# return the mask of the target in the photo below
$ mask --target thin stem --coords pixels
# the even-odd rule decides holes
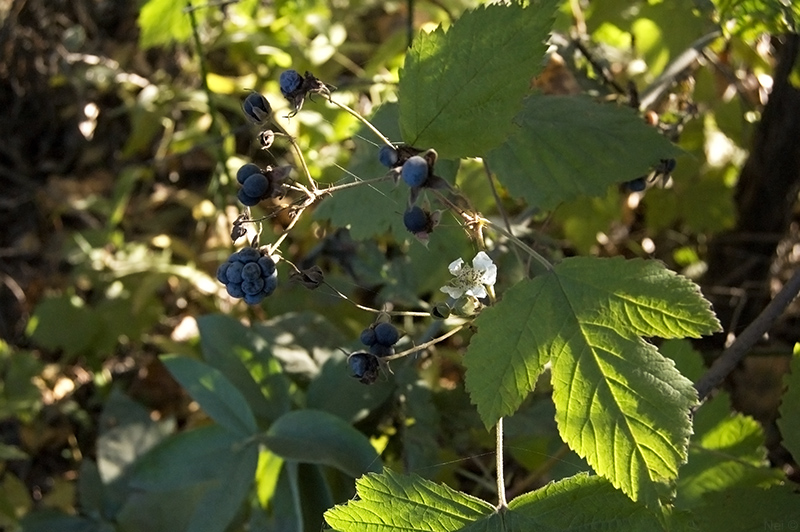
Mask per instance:
[[[318,189],[316,182],[311,175],[302,152],[294,137],[288,134],[282,126],[273,120],[274,125],[279,128],[280,132],[284,135],[289,138],[291,144],[301,164],[304,173],[313,191],[316,192]],[[313,196],[312,192],[306,189],[305,191],[309,196]],[[304,188],[301,183],[299,186]]]
[[[415,346],[412,348],[390,356],[382,357],[383,360],[388,361],[398,359],[423,350],[444,340],[456,334],[466,326],[462,324],[436,338],[422,344]],[[426,316],[430,316],[430,314],[426,314]]]
[[[496,429],[496,472],[498,499],[497,509],[500,510],[507,508],[507,505],[505,489],[504,468],[503,430],[503,418],[501,417],[497,420]]]
[[[479,218],[480,223],[490,226],[496,231],[502,234],[508,238],[548,270],[552,270],[553,266],[549,261],[517,237],[510,231],[495,223],[490,220],[483,218]]]
[[[201,79],[201,85],[207,99],[207,103],[211,121],[210,125],[210,129],[215,135],[223,136],[217,118],[217,110],[214,96],[208,84],[208,68],[203,53],[202,43],[199,32],[195,9],[192,4],[191,0],[187,0],[185,10],[189,16],[193,39],[197,53]],[[224,154],[220,145],[214,144],[215,150],[218,161],[216,162],[222,167],[222,171],[230,182],[232,179],[227,167],[224,163]],[[209,186],[209,192],[215,193],[217,188],[216,180],[212,180]]]
[[[495,203],[501,216],[502,216],[505,227],[510,234],[512,231],[511,225],[506,212],[502,205],[492,173],[487,160],[483,159],[483,164],[485,171]],[[515,246],[513,249],[518,261],[524,265],[522,258],[519,253],[518,249]]]
[[[329,97],[327,101],[347,112],[363,123],[365,125],[385,144],[392,147],[394,145],[370,122],[355,110],[344,104],[336,101]]]
[[[282,242],[287,238],[289,233],[299,220],[305,209],[309,207],[314,201],[309,200],[298,209],[293,218],[289,224],[283,231],[279,238],[275,242],[268,246],[268,252],[271,256],[275,252]]]
[[[800,270],[798,270],[764,309],[722,354],[714,361],[709,369],[698,381],[695,386],[701,402],[711,393],[713,389],[720,385],[758,341],[770,328],[800,291]]]

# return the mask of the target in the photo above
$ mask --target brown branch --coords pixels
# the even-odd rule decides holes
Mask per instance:
[[[695,385],[700,401],[704,400],[734,369],[755,344],[769,329],[781,315],[786,308],[794,299],[800,291],[800,270],[797,270],[792,277],[758,316],[714,362],[705,374],[699,379]]]

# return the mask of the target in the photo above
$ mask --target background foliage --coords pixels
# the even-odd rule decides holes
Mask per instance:
[[[799,8],[787,2],[542,1],[527,9],[456,0],[433,2],[318,1],[187,5],[164,0],[136,2],[6,2],[0,64],[2,204],[0,390],[0,528],[11,530],[296,530],[392,528],[425,512],[435,529],[489,528],[550,529],[760,529],[797,524],[798,391],[797,308],[791,307],[716,397],[685,419],[696,381],[726,338],[749,323],[745,306],[777,291],[797,264],[796,191],[772,199],[790,205],[785,228],[766,235],[770,263],[763,277],[740,282],[733,275],[752,255],[725,259],[723,276],[714,276],[715,245],[758,233],[742,224],[742,167],[751,160],[782,53],[789,49]],[[285,142],[261,151],[239,103],[253,89],[266,95],[279,117],[291,111],[278,88],[279,73],[290,67],[335,85],[334,97],[368,117],[390,139],[438,149],[437,174],[458,187],[480,212],[559,265],[552,272],[520,259],[513,242],[499,233],[490,236],[503,300],[435,349],[395,361],[372,387],[349,377],[346,354],[359,349],[358,335],[375,317],[354,306],[430,311],[450,277],[446,265],[477,250],[456,215],[446,212],[425,248],[400,223],[409,193],[389,182],[343,190],[302,217],[280,249],[297,267],[321,266],[328,284],[313,291],[287,281],[291,268],[279,263],[280,289],[257,308],[230,298],[213,275],[231,251],[230,225],[239,213],[234,173],[245,162],[298,165]],[[285,125],[303,151],[312,177],[325,185],[381,176],[376,138],[349,115],[317,98]],[[575,425],[585,418],[567,391],[610,377],[626,377],[597,397],[606,417],[657,420],[658,430],[635,430],[612,451],[601,447],[611,425],[585,432]],[[512,412],[505,422],[508,513],[496,514],[494,437],[487,429]],[[665,369],[673,389],[684,390],[642,413],[637,402],[653,379],[639,369],[650,362]],[[439,336],[451,323],[411,316],[399,319],[403,349]],[[635,194],[624,185],[667,156],[678,159],[674,174]],[[277,200],[254,209],[267,216],[262,241],[273,242],[291,221]],[[691,278],[720,312],[724,333],[693,345],[681,338],[711,333],[716,325],[704,302],[675,309],[696,294]],[[652,510],[664,487],[639,476],[648,466],[674,482],[675,504]],[[537,339],[557,324],[565,331],[555,344]],[[800,85],[796,63],[787,79],[792,91]],[[530,317],[516,314],[521,302],[533,302]],[[500,395],[485,383],[508,382]],[[637,363],[616,355],[631,348]],[[631,316],[626,330],[614,316]],[[585,366],[587,349],[598,365]],[[623,447],[632,436],[640,448]]]

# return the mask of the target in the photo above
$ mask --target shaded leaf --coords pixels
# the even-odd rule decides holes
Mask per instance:
[[[711,531],[733,530],[740,532],[779,530],[796,530],[800,521],[800,494],[796,493],[788,486],[776,486],[768,489],[734,488],[704,496],[703,505],[692,510],[697,526],[696,530]]]
[[[205,360],[225,375],[228,379],[244,397],[256,418],[265,424],[272,422],[290,409],[289,385],[277,360],[272,356],[271,345],[254,330],[235,319],[221,314],[201,316],[197,321],[201,339],[201,346]]]
[[[501,145],[487,155],[488,162],[499,179],[511,194],[525,199],[532,207],[551,208],[564,201],[583,196],[604,196],[610,185],[622,183],[645,174],[662,159],[677,156],[682,152],[647,124],[631,109],[609,104],[599,104],[584,97],[532,95],[525,100],[524,108],[514,119],[519,128]]]
[[[790,365],[790,373],[784,377],[786,388],[779,411],[780,417],[777,422],[783,439],[782,445],[792,454],[796,461],[800,461],[800,352],[795,352]]]
[[[231,454],[242,441],[237,435],[219,425],[209,425],[173,435],[162,442],[145,455],[136,463],[131,480],[131,486],[146,491],[170,491],[210,482],[218,476],[219,465],[223,458]]]
[[[652,261],[615,259],[568,258],[551,271],[510,288],[498,304],[483,311],[474,324],[479,328],[465,355],[466,385],[486,427],[493,425],[499,417],[513,413],[534,386],[546,363],[551,362],[553,394],[559,431],[566,442],[598,472],[631,497],[653,502],[659,495],[656,483],[674,478],[685,457],[691,426],[688,415],[697,398],[692,383],[653,347],[638,336],[657,336],[667,338],[694,337],[717,330],[719,325],[695,284]]]
[[[444,158],[458,158],[483,155],[504,140],[512,126],[512,119],[519,110],[523,96],[528,92],[531,79],[541,70],[546,40],[551,28],[557,3],[553,0],[540,0],[524,8],[518,3],[489,5],[465,12],[446,32],[441,26],[431,33],[418,35],[406,57],[399,84],[400,123],[403,138],[407,143],[423,148],[434,147]]]
[[[211,366],[193,359],[171,355],[161,356],[161,360],[173,376],[189,394],[214,421],[235,433],[244,437],[254,434],[257,430],[255,419],[245,399],[223,374]]]
[[[369,474],[357,480],[356,485],[359,498],[328,510],[325,514],[325,521],[336,530],[343,532],[370,530],[374,532],[402,530],[423,532],[460,530],[466,525],[491,514],[495,511],[494,507],[484,501],[455,490],[449,487],[425,480],[413,475],[401,475],[388,469],[380,474]]]
[[[378,454],[364,435],[336,416],[320,411],[305,409],[291,412],[276,420],[263,437],[263,441],[270,450],[284,459],[317,464],[325,464],[341,470],[354,477],[358,477],[369,471],[378,471],[383,467]]]

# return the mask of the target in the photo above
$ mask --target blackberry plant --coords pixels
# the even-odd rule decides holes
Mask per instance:
[[[562,1],[535,0],[484,5],[464,12],[448,26],[415,36],[400,69],[395,103],[390,97],[367,118],[345,103],[351,80],[329,79],[300,53],[271,86],[289,103],[285,115],[258,91],[247,94],[240,107],[271,165],[236,162],[236,182],[219,184],[233,211],[232,241],[249,240],[220,264],[215,275],[229,296],[249,304],[248,325],[225,315],[199,319],[201,356],[167,355],[161,361],[211,421],[166,437],[152,427],[153,444],[108,479],[137,489],[118,517],[128,531],[140,516],[169,514],[165,493],[181,495],[172,528],[206,532],[229,529],[375,531],[682,530],[758,529],[768,522],[798,523],[800,503],[784,472],[765,467],[761,429],[745,416],[729,414],[724,396],[706,402],[713,386],[706,386],[698,357],[687,340],[719,333],[722,326],[696,284],[639,248],[592,254],[538,231],[565,209],[592,211],[583,200],[630,205],[652,193],[669,194],[670,175],[692,164],[678,145],[683,117],[666,127],[643,119],[645,107],[635,90],[621,90],[608,99],[539,90],[549,43],[564,54],[585,48],[579,40],[564,46],[554,26]],[[301,128],[325,127],[343,116],[356,121],[350,165],[333,180],[308,166],[326,153],[303,143],[323,135],[296,135]],[[800,416],[796,400],[781,406],[787,450],[800,454],[798,434],[789,421]],[[791,399],[800,389],[800,360],[795,356],[787,382]],[[474,469],[449,467],[465,454],[477,464]],[[301,231],[314,235],[314,245],[304,245],[291,237]],[[314,311],[330,304],[329,320]],[[581,228],[600,241],[592,225]],[[307,111],[325,109],[311,120]]]

